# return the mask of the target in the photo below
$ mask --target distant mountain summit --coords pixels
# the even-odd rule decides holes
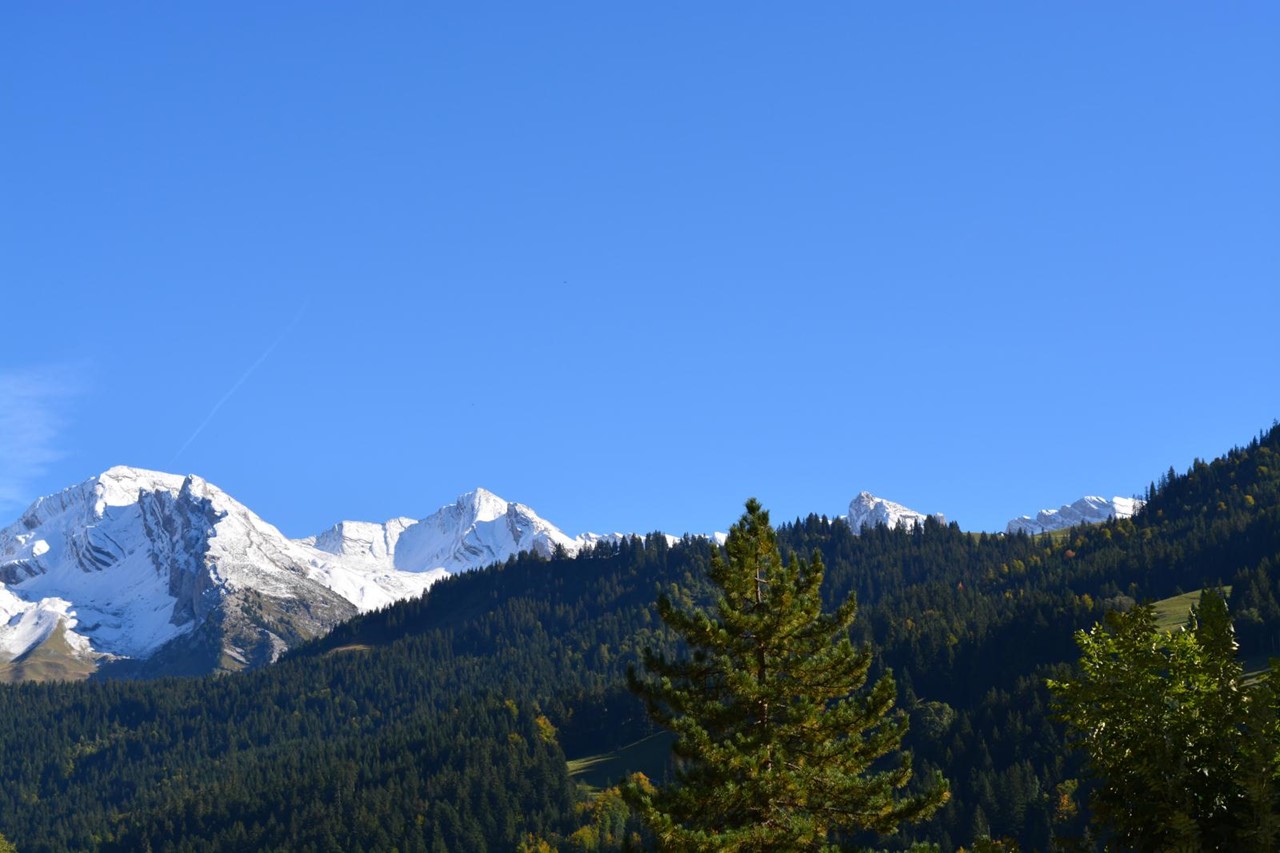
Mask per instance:
[[[627,533],[568,535],[525,505],[507,501],[483,488],[471,491],[425,518],[396,517],[383,523],[345,520],[314,536],[292,540],[219,488],[201,478],[119,466],[36,502],[14,523],[0,531],[0,680],[83,677],[99,669],[126,676],[235,670],[271,662],[294,645],[323,634],[354,615],[419,595],[447,575],[499,563],[525,551],[548,556],[619,542]],[[1008,530],[1036,532],[1132,515],[1141,501],[1088,497],[1066,507],[1011,521]],[[850,504],[846,520],[856,534],[871,526],[909,527],[933,517],[862,491]],[[711,540],[723,544],[724,534],[712,534]]]
[[[860,533],[865,528],[883,524],[891,528],[900,527],[911,527],[918,523],[922,525],[929,516],[945,524],[945,518],[940,512],[928,516],[899,504],[876,496],[866,491],[862,491],[850,502],[848,514],[845,518],[855,534]]]
[[[429,583],[448,574],[470,570],[506,560],[519,553],[530,552],[550,557],[558,546],[573,555],[585,544],[599,538],[592,534],[571,538],[523,504],[508,502],[483,488],[461,495],[456,502],[419,521],[401,516],[381,524],[344,520],[320,534],[295,542],[329,556],[318,558],[324,565],[318,572],[331,580],[332,588],[344,587],[342,573],[356,567],[379,578],[426,578]],[[387,602],[366,601],[362,590],[346,589],[346,596],[365,610]],[[409,596],[395,589],[392,600]],[[370,593],[376,598],[376,590],[366,589]],[[411,593],[420,594],[426,586]]]
[[[1025,532],[1033,535],[1083,524],[1101,523],[1112,518],[1127,518],[1132,516],[1145,504],[1141,499],[1114,497],[1109,500],[1098,496],[1086,496],[1068,505],[1064,505],[1057,510],[1047,509],[1040,510],[1034,518],[1024,515],[1007,522],[1006,532],[1011,533]]]
[[[316,635],[357,612],[357,608],[308,574],[308,554],[226,493],[196,476],[184,477],[120,466],[33,504],[16,523],[0,531],[0,597],[9,618],[0,628],[0,645],[14,662],[53,639],[70,647],[70,656],[97,662],[154,658],[167,648],[165,671],[186,672],[237,668],[275,659],[292,642]]]
[[[1141,499],[1114,497],[1110,499],[1094,496],[1087,496],[1055,510],[1049,509],[1040,510],[1035,517],[1021,516],[1008,522],[1006,532],[1011,534],[1019,532],[1037,534],[1084,524],[1096,524],[1115,518],[1127,518],[1132,516],[1145,504]],[[891,527],[909,527],[922,523],[929,516],[944,524],[946,520],[942,513],[927,515],[864,491],[858,494],[850,503],[848,515],[844,517],[854,532],[859,533],[866,528],[881,524]]]
[[[85,674],[105,665],[126,674],[191,673],[245,668],[274,660],[288,647],[322,634],[353,615],[420,594],[443,576],[503,561],[525,550],[549,556],[559,547],[570,553],[602,537],[571,538],[528,508],[478,488],[420,521],[401,517],[382,523],[343,521],[315,537],[293,541],[222,490],[200,478],[119,466],[56,494],[37,500],[15,523],[0,531],[0,678],[30,678],[34,655],[55,675]]]
[[[462,571],[505,560],[518,553],[530,552],[550,557],[558,547],[575,554],[583,542],[568,536],[523,504],[508,502],[483,488],[461,495],[454,504],[447,506],[408,529],[400,539],[393,561],[398,569],[417,572],[426,567],[440,567],[452,572]]]

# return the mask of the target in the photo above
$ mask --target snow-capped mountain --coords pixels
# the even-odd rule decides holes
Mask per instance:
[[[275,659],[290,643],[320,634],[358,610],[351,602],[311,576],[310,554],[221,490],[196,476],[183,477],[121,466],[34,503],[16,523],[0,531],[0,580],[8,621],[0,627],[0,646],[11,663],[59,633],[78,655],[104,660],[149,659],[161,654],[172,671],[194,671],[206,668],[235,668]]]
[[[521,552],[574,554],[584,548],[619,542],[627,533],[568,535],[527,507],[478,488],[420,520],[402,516],[385,522],[343,521],[317,535],[294,541],[220,489],[202,479],[120,466],[34,503],[15,523],[0,531],[0,680],[21,678],[34,660],[56,672],[84,675],[103,665],[129,675],[236,669],[272,661],[292,645],[324,633],[350,616],[419,595],[447,575],[504,561]],[[1037,532],[1132,515],[1142,504],[1134,499],[1086,497],[1068,506],[1011,521],[1007,530]],[[912,526],[931,517],[863,491],[850,502],[846,520],[856,534],[873,525]]]
[[[510,503],[482,488],[459,497],[456,503],[445,507],[407,529],[400,538],[394,554],[394,564],[399,570],[416,571],[439,567],[452,572],[463,571],[505,560],[515,554],[527,551],[549,556],[559,547],[570,553],[576,553],[580,543],[537,515],[531,508],[518,503]]]
[[[1048,509],[1040,510],[1034,518],[1024,515],[1009,521],[1006,528],[1007,533],[1026,532],[1030,534],[1037,534],[1079,525],[1100,523],[1112,518],[1127,518],[1132,516],[1144,505],[1144,501],[1133,498],[1114,497],[1109,500],[1098,496],[1087,496],[1056,510]]]
[[[859,534],[864,528],[884,524],[892,528],[901,526],[910,527],[918,523],[922,525],[928,516],[899,504],[877,497],[863,490],[850,502],[848,515],[844,517],[854,532]],[[945,517],[940,513],[936,513],[930,516],[945,524]]]
[[[198,671],[240,668],[276,659],[288,646],[323,633],[356,613],[420,594],[447,574],[499,562],[525,550],[550,555],[558,546],[571,554],[597,537],[570,538],[531,510],[479,488],[424,519],[397,518],[382,524],[345,520],[317,536],[293,541],[226,493],[202,479],[120,466],[33,504],[16,523],[0,531],[0,669],[56,638],[66,654],[132,671],[126,660],[154,662],[147,671]]]
[[[456,502],[419,521],[402,517],[381,524],[346,520],[315,536],[295,541],[297,545],[313,550],[311,575],[364,610],[380,607],[395,600],[417,595],[441,577],[501,562],[524,551],[551,557],[558,545],[570,554],[576,553],[591,534],[573,539],[520,503],[510,503],[482,488],[460,496]]]

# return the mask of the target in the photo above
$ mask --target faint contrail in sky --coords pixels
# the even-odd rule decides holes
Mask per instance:
[[[261,355],[240,377],[231,387],[215,404],[206,417],[174,454],[169,464],[172,465],[177,459],[210,423],[220,409],[234,394],[260,365],[264,362],[298,322],[310,303],[306,300],[292,319],[276,338]]]

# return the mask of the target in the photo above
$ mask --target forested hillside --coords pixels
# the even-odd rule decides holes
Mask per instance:
[[[713,545],[699,538],[669,546],[661,535],[597,546],[574,558],[524,557],[438,583],[425,597],[356,619],[267,669],[229,677],[6,687],[0,690],[0,830],[23,850],[442,850],[511,849],[526,837],[567,838],[582,821],[564,758],[612,750],[650,733],[651,724],[624,687],[625,673],[645,647],[676,651],[653,606],[658,588],[675,583],[697,590]],[[866,841],[892,849],[922,838],[949,850],[985,835],[1018,839],[1024,849],[1047,849],[1054,837],[1081,834],[1088,781],[1049,714],[1044,679],[1075,658],[1074,630],[1097,622],[1104,610],[1217,582],[1234,583],[1232,601],[1247,653],[1280,646],[1280,427],[1241,449],[1161,477],[1136,518],[1040,537],[973,534],[931,520],[911,531],[876,528],[855,536],[844,523],[812,515],[780,527],[782,550],[823,556],[828,603],[855,593],[861,608],[852,630],[878,652],[877,671],[892,667],[911,726],[907,741],[921,770],[939,769],[951,782],[952,799],[931,821],[900,836]]]

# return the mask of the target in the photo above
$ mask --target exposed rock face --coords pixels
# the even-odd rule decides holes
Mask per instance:
[[[14,524],[0,532],[0,620],[0,663],[21,656],[58,634],[78,655],[98,660],[149,659],[171,644],[190,646],[197,628],[204,642],[217,643],[215,658],[226,658],[226,668],[238,668],[238,661],[274,660],[288,644],[318,635],[359,611],[352,603],[311,577],[310,554],[229,496],[202,479],[119,467],[37,502]]]
[[[120,466],[33,504],[17,522],[0,531],[0,668],[55,640],[61,653],[126,674],[188,673],[249,667],[272,661],[292,645],[322,634],[356,613],[419,594],[447,574],[499,562],[525,550],[550,555],[558,546],[573,554],[585,540],[572,539],[525,506],[508,502],[480,488],[421,521],[401,517],[384,523],[343,521],[316,537],[293,541],[224,492],[204,480]]]
[[[508,502],[484,489],[473,490],[420,521],[403,516],[384,522],[343,521],[315,536],[293,541],[222,490],[200,478],[120,466],[36,502],[14,523],[0,531],[0,680],[21,679],[27,671],[91,673],[96,668],[123,675],[191,674],[251,667],[274,661],[288,648],[324,633],[355,614],[419,595],[444,576],[502,562],[523,551],[549,556],[621,540],[626,534],[586,534],[572,538],[522,504]]]

